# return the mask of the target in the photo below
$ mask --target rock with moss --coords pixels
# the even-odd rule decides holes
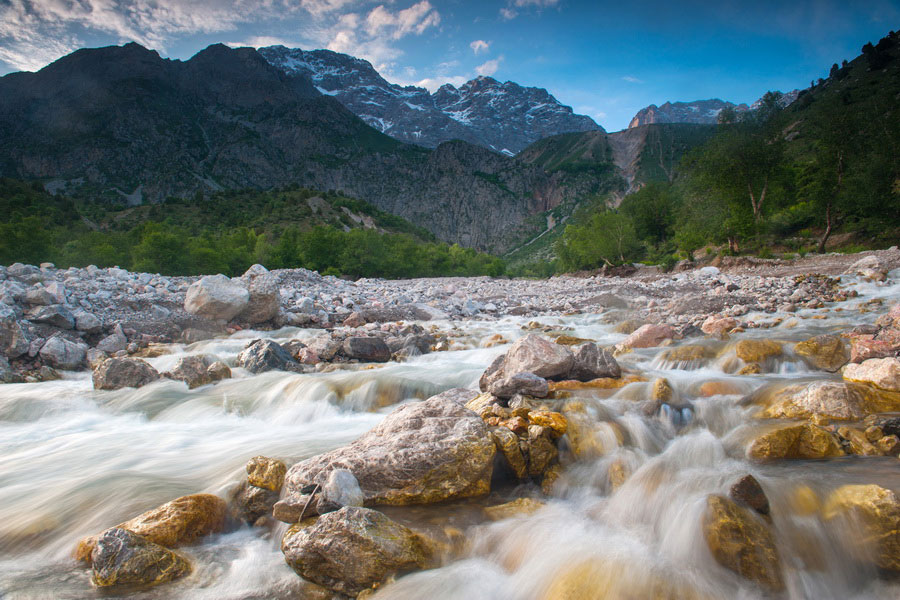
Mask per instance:
[[[91,555],[92,573],[92,583],[98,587],[105,588],[119,587],[124,588],[140,588],[156,586],[183,577],[191,572],[190,563],[182,556],[166,548],[132,532],[121,528],[112,528],[100,535]]]
[[[811,366],[817,369],[835,373],[850,360],[850,352],[840,337],[832,335],[820,335],[798,343],[794,347],[794,352],[805,360]]]
[[[858,560],[865,562],[873,562],[879,568],[900,573],[900,501],[894,492],[874,484],[869,485],[845,485],[835,490],[827,499],[822,510],[822,515],[826,522],[840,527],[846,544],[845,548]]]
[[[803,423],[770,430],[755,438],[750,444],[747,451],[748,457],[759,460],[786,459],[818,459],[842,456],[844,453],[836,436],[830,432],[811,423]]]

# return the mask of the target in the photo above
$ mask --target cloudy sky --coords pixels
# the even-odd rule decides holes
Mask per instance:
[[[186,59],[212,42],[254,46],[278,44],[307,49],[328,48],[370,60],[389,81],[435,88],[446,81],[457,85],[480,74],[546,88],[563,102],[592,117],[611,132],[625,127],[636,111],[648,104],[718,97],[735,102],[752,102],[767,91],[807,87],[812,79],[825,76],[832,63],[855,57],[862,45],[900,27],[900,0],[744,0],[668,1],[633,0],[317,0],[0,0],[0,73],[38,69],[76,48],[136,41],[171,58]]]

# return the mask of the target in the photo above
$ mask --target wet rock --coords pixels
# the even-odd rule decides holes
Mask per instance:
[[[342,347],[342,352],[346,357],[364,362],[388,362],[391,357],[391,352],[385,341],[381,338],[371,337],[353,336],[344,340]]]
[[[200,386],[205,385],[213,381],[208,371],[209,368],[215,361],[214,357],[203,355],[194,355],[180,358],[174,367],[166,376],[186,383],[189,389],[193,389]]]
[[[207,276],[195,282],[188,288],[184,303],[184,308],[188,313],[214,320],[230,321],[248,306],[250,299],[250,295],[247,289],[240,285],[231,281],[227,276],[221,275]]]
[[[689,369],[698,368],[703,365],[706,361],[714,356],[714,352],[705,346],[699,345],[681,345],[662,352],[660,356],[660,360],[670,363],[674,363],[679,369]]]
[[[845,271],[846,274],[858,275],[866,279],[870,279],[874,281],[885,281],[889,269],[881,263],[877,257],[873,255],[868,255],[858,260]]]
[[[500,398],[510,398],[518,394],[522,394],[530,396],[542,398],[547,396],[549,390],[547,380],[529,372],[522,372],[493,382],[489,387],[489,393]]]
[[[252,525],[267,517],[271,517],[273,508],[279,497],[278,492],[252,485],[247,481],[243,481],[230,498],[230,503],[232,516],[248,524]]]
[[[782,355],[783,352],[781,344],[772,340],[742,340],[737,343],[735,347],[736,356],[748,363],[761,363],[771,358],[776,358]]]
[[[75,320],[74,316],[70,310],[64,306],[60,305],[37,307],[28,313],[28,320],[33,323],[50,325],[57,328],[67,330],[75,329]]]
[[[520,480],[527,477],[528,473],[526,460],[520,448],[518,436],[506,427],[495,426],[490,428],[491,436],[495,443],[500,457],[504,458],[505,465],[516,478]]]
[[[532,514],[544,507],[547,503],[530,498],[520,498],[503,504],[486,507],[484,509],[485,516],[492,521],[498,521],[520,516],[526,516]]]
[[[830,372],[836,372],[850,360],[850,354],[846,346],[838,336],[828,335],[820,335],[796,344],[794,348],[794,352],[805,359],[811,367]]]
[[[302,577],[336,592],[353,596],[382,582],[392,573],[426,567],[431,557],[429,545],[416,533],[376,511],[360,507],[345,507],[340,510],[323,515],[310,527],[289,529],[282,541],[282,548],[287,563]]]
[[[534,334],[528,334],[517,340],[503,356],[497,358],[488,368],[481,377],[479,384],[482,391],[488,390],[491,384],[506,377],[510,377],[518,373],[529,372],[545,379],[564,376],[570,372],[574,362],[574,356],[569,348],[554,343]]]
[[[98,539],[91,555],[93,584],[99,587],[149,587],[172,581],[188,574],[191,570],[190,563],[183,557],[153,542],[122,528],[112,528],[103,533]]]
[[[642,562],[605,556],[601,558],[591,558],[567,562],[554,572],[539,600],[713,600],[681,580],[659,574]]]
[[[843,528],[846,547],[856,559],[865,562],[872,562],[881,569],[900,571],[900,501],[894,492],[877,485],[844,485],[833,492],[826,501],[821,514],[826,522],[831,522]]]
[[[261,265],[254,265],[242,276],[242,280],[245,282],[249,296],[247,305],[236,316],[237,320],[253,325],[270,321],[279,315],[280,299],[278,284],[276,277],[270,273]]]
[[[736,395],[742,393],[741,389],[731,382],[723,381],[708,381],[701,384],[698,389],[698,395],[702,397],[709,397],[719,395]]]
[[[0,355],[13,359],[28,353],[30,341],[11,311],[4,311],[0,316]]]
[[[568,429],[568,422],[564,415],[560,413],[547,410],[534,410],[528,412],[527,418],[530,423],[545,428],[549,433],[551,437],[555,439],[565,435]]]
[[[565,378],[581,381],[589,381],[599,378],[617,378],[621,376],[621,368],[610,352],[591,342],[582,345],[575,351],[573,366]]]
[[[150,364],[140,359],[130,358],[109,358],[102,362],[93,372],[92,379],[94,388],[101,390],[115,390],[127,387],[138,388],[158,380],[161,376]]]
[[[725,334],[739,325],[739,321],[731,317],[724,317],[720,315],[711,315],[703,322],[700,328],[703,333],[714,336],[721,337]]]
[[[231,378],[232,374],[231,369],[224,363],[220,361],[215,361],[207,367],[207,376],[211,382],[215,382]]]
[[[777,393],[771,406],[765,409],[761,416],[769,418],[809,418],[815,416],[820,416],[835,420],[853,421],[861,419],[871,412],[878,412],[879,406],[873,406],[874,396],[862,387],[837,381],[817,381],[806,385],[800,384],[787,386]]]
[[[128,340],[123,331],[120,325],[117,324],[112,334],[103,338],[97,343],[96,348],[108,354],[113,354],[120,351],[125,350],[128,344]]]
[[[707,544],[715,560],[721,565],[747,579],[755,582],[767,589],[776,592],[784,589],[781,562],[773,534],[764,522],[747,509],[740,506],[733,501],[723,496],[712,495],[707,498],[707,507],[703,518],[702,527]]]
[[[674,337],[676,332],[671,326],[664,324],[648,324],[642,326],[629,335],[626,339],[616,345],[617,348],[624,350],[635,348],[646,348],[658,346]]]
[[[545,428],[536,425],[532,425],[527,427],[527,437],[524,443],[520,442],[520,446],[523,450],[528,467],[528,475],[532,477],[540,477],[553,464],[557,462],[558,456],[558,450],[555,444],[551,440]]]
[[[730,498],[738,503],[753,509],[758,513],[764,515],[769,515],[770,511],[770,507],[768,499],[764,491],[756,478],[748,474],[741,478],[731,486],[729,493]]]
[[[435,397],[422,402],[398,407],[378,426],[348,445],[293,465],[286,476],[282,500],[275,506],[275,517],[286,522],[295,522],[308,499],[303,490],[312,484],[323,485],[331,471],[337,468],[349,469],[357,479],[368,506],[383,504],[394,505],[423,504],[488,494],[496,447],[485,424],[480,417],[457,402]]]
[[[287,470],[285,463],[283,461],[263,456],[257,456],[250,459],[245,467],[248,476],[248,480],[251,485],[277,492],[281,490]]]
[[[664,378],[657,378],[652,382],[651,391],[651,401],[658,403],[670,403],[674,397],[674,391],[668,380]]]
[[[88,348],[86,344],[71,341],[60,336],[53,336],[43,344],[39,352],[40,357],[52,367],[69,370],[79,369],[85,365]]]
[[[883,390],[894,392],[900,392],[900,358],[893,357],[889,358],[870,359],[858,364],[850,364],[843,370],[843,378],[849,381],[871,384]]]
[[[358,482],[353,473],[346,469],[334,469],[329,475],[319,494],[317,506],[319,514],[334,511],[346,506],[363,506],[364,498]]]
[[[277,343],[271,340],[252,340],[237,357],[237,365],[242,367],[255,374],[273,370],[293,370],[294,365],[299,366],[287,350]]]
[[[874,335],[852,335],[850,338],[850,363],[860,363],[869,359],[891,357],[896,353],[894,345],[886,341],[874,339]]]
[[[805,423],[780,428],[766,432],[752,441],[748,449],[748,457],[759,460],[776,459],[815,459],[836,457],[844,454],[836,437],[831,433],[822,428],[810,423]]]

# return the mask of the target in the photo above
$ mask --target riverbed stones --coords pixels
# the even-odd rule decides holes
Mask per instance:
[[[573,366],[565,378],[581,381],[588,381],[600,378],[617,378],[621,376],[621,368],[611,353],[591,341],[578,347],[574,355]]]
[[[72,330],[75,326],[75,318],[71,311],[66,307],[62,305],[39,306],[29,311],[27,319],[33,323],[49,325],[64,330]]]
[[[213,533],[221,532],[224,528],[226,505],[225,501],[213,494],[194,494],[175,499],[117,526],[132,532],[160,545],[171,548],[193,543],[200,538]]]
[[[674,328],[666,324],[647,324],[641,326],[615,347],[621,350],[625,350],[639,348],[647,348],[659,346],[668,340],[674,338],[676,333]]]
[[[742,505],[747,506],[762,515],[769,515],[770,511],[770,507],[768,499],[758,480],[753,475],[747,474],[739,479],[730,487],[729,494],[730,498]]]
[[[252,485],[245,479],[232,493],[230,497],[230,512],[233,517],[250,525],[261,525],[270,524],[273,506],[279,500],[279,493],[274,491]]]
[[[843,370],[843,378],[849,381],[871,384],[878,388],[891,392],[900,392],[900,358],[890,357],[888,358],[872,359],[866,360],[859,364],[850,364]]]
[[[173,369],[164,375],[170,378],[185,382],[190,390],[191,389],[231,377],[230,369],[225,364],[218,361],[214,356],[206,355],[193,355],[180,358]]]
[[[798,343],[794,347],[794,352],[805,360],[811,366],[817,369],[835,373],[850,360],[850,352],[840,337],[832,335],[820,335]]]
[[[27,353],[29,349],[30,341],[12,312],[13,311],[4,311],[0,313],[0,354],[12,359],[17,358]]]
[[[93,372],[92,379],[94,388],[100,390],[116,390],[127,387],[138,388],[158,380],[160,376],[159,372],[144,360],[135,358],[107,358]]]
[[[122,528],[112,528],[100,535],[91,554],[92,572],[92,582],[95,586],[103,588],[112,587],[138,588],[154,586],[174,580],[187,575],[191,570],[190,563],[182,556],[141,536]]]
[[[264,340],[258,339],[250,342],[237,357],[237,365],[242,367],[255,374],[273,370],[295,370],[295,367],[300,367],[288,351],[279,344],[271,340]]]
[[[353,473],[346,469],[335,469],[329,473],[328,477],[320,492],[317,507],[319,514],[335,511],[345,506],[364,506],[364,496]]]
[[[528,334],[516,341],[505,354],[497,357],[480,378],[479,384],[482,391],[487,391],[493,383],[516,374],[528,372],[545,379],[556,378],[562,378],[569,373],[574,363],[574,355],[568,347],[556,344],[536,334]]]
[[[495,381],[491,383],[488,389],[489,393],[499,398],[503,398],[507,399],[519,394],[540,398],[546,397],[549,391],[547,380],[529,372],[521,372]]]
[[[771,405],[764,410],[761,416],[769,418],[778,418],[803,419],[819,416],[834,420],[851,421],[859,420],[873,412],[878,412],[879,405],[873,406],[872,395],[863,387],[838,381],[817,381],[805,385],[801,384],[787,386],[777,393]]]
[[[479,496],[489,493],[496,447],[483,420],[461,404],[437,396],[421,402],[398,407],[379,425],[348,445],[293,465],[286,476],[282,499],[275,507],[275,517],[286,522],[296,522],[308,499],[303,490],[312,484],[324,485],[331,471],[338,468],[348,469],[358,480],[367,506],[422,504]]]
[[[250,459],[245,467],[248,476],[248,480],[251,485],[277,492],[281,490],[287,470],[285,463],[283,461],[263,456],[257,456]]]
[[[767,525],[760,517],[726,497],[717,495],[709,495],[707,499],[702,528],[710,552],[719,564],[747,579],[756,582],[764,588],[776,592],[785,589],[780,558],[773,534]]]
[[[747,363],[763,363],[770,359],[776,358],[781,356],[783,352],[782,345],[778,342],[772,340],[762,339],[750,339],[739,341],[735,347],[735,354],[739,358]]]
[[[726,317],[719,315],[710,315],[701,325],[701,331],[706,334],[718,337],[724,336],[725,334],[739,325],[739,321],[732,317]]]
[[[893,571],[900,571],[900,501],[894,492],[874,484],[868,485],[845,485],[835,490],[827,499],[822,510],[822,515],[826,522],[835,524],[843,528],[845,546],[856,559],[865,562],[871,561],[880,568]]]
[[[516,479],[520,480],[525,479],[528,475],[528,465],[519,444],[519,437],[507,427],[495,426],[490,428],[490,433],[496,445],[499,456],[503,458],[506,466]]]
[[[341,348],[342,352],[347,358],[354,359],[364,362],[376,362],[381,363],[390,361],[391,355],[391,351],[386,342],[382,339],[378,337],[352,336],[344,340]]]
[[[246,288],[222,274],[204,277],[190,285],[185,296],[184,308],[188,313],[213,320],[230,321],[248,306],[250,299],[250,294]]]
[[[783,459],[816,459],[838,457],[844,454],[838,440],[834,434],[810,422],[773,429],[766,432],[759,436],[750,443],[747,453],[750,458],[760,460]]]
[[[392,573],[423,568],[429,564],[432,551],[429,544],[419,535],[377,511],[361,507],[348,506],[322,516],[310,527],[291,527],[282,540],[282,548],[287,564],[302,577],[336,592],[354,597],[364,590],[380,584]]]
[[[234,317],[241,322],[253,325],[273,320],[279,314],[280,306],[280,299],[278,283],[276,277],[267,270],[264,266],[256,264],[249,268],[240,279],[245,283],[248,294],[248,301],[245,307]]]
[[[88,348],[86,344],[72,341],[60,336],[53,336],[40,347],[39,355],[46,363],[52,367],[69,370],[79,369],[85,365]]]

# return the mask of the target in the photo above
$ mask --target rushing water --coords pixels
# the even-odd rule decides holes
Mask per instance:
[[[476,515],[478,502],[427,509],[463,529],[464,545],[444,566],[400,578],[377,593],[377,598],[540,600],[561,570],[587,562],[605,598],[691,597],[744,599],[760,597],[759,589],[714,563],[699,528],[706,495],[725,492],[735,479],[749,472],[759,478],[769,498],[790,598],[898,598],[900,587],[845,559],[842,540],[797,498],[823,498],[830,490],[847,483],[875,483],[900,492],[898,459],[849,457],[830,461],[754,464],[743,458],[748,437],[760,427],[738,400],[771,381],[837,377],[809,370],[788,353],[770,376],[741,376],[725,373],[727,358],[712,359],[698,364],[671,363],[660,348],[635,351],[619,358],[623,366],[652,377],[667,377],[678,396],[693,401],[692,423],[680,427],[664,415],[647,416],[635,407],[650,392],[648,383],[635,383],[619,390],[579,394],[591,419],[597,420],[598,452],[570,466],[547,506],[533,515],[489,524]],[[378,423],[398,403],[420,399],[452,387],[475,387],[481,371],[506,347],[481,348],[482,343],[498,332],[510,341],[523,334],[522,319],[463,323],[454,343],[466,349],[431,354],[374,369],[302,375],[274,372],[254,376],[236,367],[234,379],[189,391],[181,382],[162,381],[134,391],[94,392],[88,374],[71,374],[57,382],[0,385],[0,598],[111,598],[91,588],[88,572],[69,558],[76,541],[183,494],[205,492],[225,495],[241,480],[246,459],[259,454],[296,461],[347,443]],[[301,598],[307,595],[300,580],[285,564],[278,546],[279,533],[243,528],[182,550],[196,566],[188,578],[136,596],[148,598]],[[795,341],[876,318],[848,308],[871,297],[896,298],[900,287],[856,282],[861,295],[843,312],[806,310],[794,315],[746,315],[745,319],[785,321],[770,329],[752,330],[745,335]],[[616,314],[538,319],[573,334],[611,345],[625,336],[613,332]],[[211,353],[231,362],[255,332],[243,332],[229,338],[176,347],[150,362],[163,371],[185,354]],[[735,393],[699,398],[698,384],[712,380],[724,382]],[[309,338],[318,331],[287,329],[265,335],[274,339]],[[631,474],[619,488],[611,484],[610,471],[613,464]],[[708,345],[725,358],[727,343],[685,340]],[[415,524],[418,511],[410,509],[404,518]]]

